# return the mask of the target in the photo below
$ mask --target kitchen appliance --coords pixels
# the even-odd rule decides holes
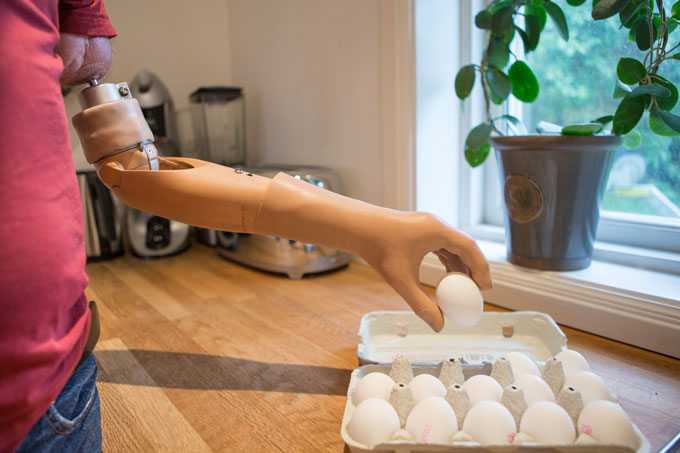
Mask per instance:
[[[245,134],[245,103],[242,89],[238,87],[200,87],[190,95],[190,106],[189,110],[191,119],[193,142],[192,146],[197,158],[224,165],[231,166],[245,165],[246,161]],[[199,242],[213,247],[217,245],[216,231],[202,228],[196,228],[196,237]]]
[[[328,271],[342,267],[348,264],[351,258],[350,254],[331,248],[302,243],[278,237],[218,231],[216,235],[218,253],[223,257],[257,269],[278,273],[285,274],[291,279],[301,279],[304,275]],[[306,166],[264,166],[262,167],[251,167],[241,170],[271,178],[281,171],[325,189],[340,192],[340,183],[338,174],[329,168]]]
[[[168,90],[157,75],[147,70],[141,70],[133,79],[129,87],[132,94],[138,101],[145,119],[154,136],[154,143],[159,152],[166,156],[175,157],[181,155],[176,145],[178,141],[174,104]]]
[[[136,257],[153,258],[175,255],[187,249],[190,245],[191,227],[185,224],[153,215],[128,207],[124,221],[126,236],[132,252]],[[175,143],[176,139],[175,112],[172,100],[168,90],[157,76],[148,70],[143,70],[136,75],[130,85],[130,91],[139,103],[143,114],[154,136],[154,143],[160,156],[172,157],[181,155]]]
[[[245,104],[242,89],[237,87],[201,87],[190,95],[190,105],[194,135],[199,158],[215,163],[230,166],[246,164],[245,127]]]
[[[191,229],[189,225],[167,219],[140,211],[132,208],[128,208],[125,221],[125,229],[129,245],[133,255],[144,258],[155,258],[175,255],[186,250],[190,246]]]
[[[88,262],[111,259],[123,254],[123,243],[122,226],[123,206],[116,198],[112,196],[109,190],[100,180],[94,170],[77,171],[77,178],[80,191],[84,222],[84,237],[86,254]]]

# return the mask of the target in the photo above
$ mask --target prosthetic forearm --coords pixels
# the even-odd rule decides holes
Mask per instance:
[[[486,261],[474,242],[465,235],[449,228],[431,214],[409,213],[378,207],[339,195],[282,173],[271,179],[195,159],[159,157],[153,144],[153,138],[136,100],[130,97],[125,84],[94,84],[80,94],[83,111],[73,117],[73,123],[80,137],[87,160],[94,165],[102,181],[125,203],[137,209],[192,225],[218,230],[264,234],[341,249],[363,257],[409,303],[416,313],[438,331],[443,327],[443,318],[437,306],[424,292],[418,283],[418,268],[423,256],[432,250],[436,253],[449,270],[470,270],[472,276],[483,289],[491,285]]]

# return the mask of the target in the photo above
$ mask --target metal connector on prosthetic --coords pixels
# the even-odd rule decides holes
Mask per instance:
[[[102,165],[112,162],[120,168],[128,170],[142,169],[159,170],[158,154],[153,142],[153,135],[147,124],[137,101],[131,95],[127,83],[100,83],[97,79],[89,80],[89,86],[80,92],[78,98],[83,111],[73,117],[73,124],[80,138],[87,160],[99,170]]]

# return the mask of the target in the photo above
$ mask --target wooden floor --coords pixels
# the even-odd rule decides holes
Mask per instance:
[[[409,308],[369,267],[354,263],[346,269],[298,281],[245,268],[221,259],[213,249],[195,244],[186,252],[174,257],[146,261],[128,256],[109,261],[88,264],[89,298],[98,302],[103,331],[95,354],[101,370],[99,383],[105,452],[177,451],[188,452],[211,451],[344,451],[340,431],[350,373],[357,365],[357,332],[361,316],[370,311]],[[584,354],[594,371],[605,379],[626,410],[657,451],[680,430],[680,361],[563,327],[570,347]]]

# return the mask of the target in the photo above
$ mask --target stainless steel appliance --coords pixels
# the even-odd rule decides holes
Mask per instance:
[[[124,251],[122,229],[123,206],[116,198],[112,196],[109,190],[99,179],[94,170],[77,171],[78,184],[80,191],[84,222],[84,236],[87,261],[94,261],[110,259],[122,255]]]
[[[185,224],[146,213],[128,207],[124,224],[127,238],[131,250],[134,255],[146,258],[164,257],[177,254],[187,249],[190,245],[191,227]],[[168,90],[156,75],[145,70],[137,74],[130,85],[130,90],[139,103],[143,114],[154,136],[154,142],[160,156],[179,156],[180,152],[176,146],[175,113],[172,100]]]
[[[143,114],[154,136],[155,143],[158,148],[158,138],[162,138],[160,146],[169,146],[173,148],[164,150],[164,155],[169,156],[175,156],[179,155],[176,146],[178,140],[174,104],[168,90],[157,75],[147,70],[143,70],[136,74],[129,86],[132,95],[136,98],[140,105]]]
[[[246,165],[245,124],[245,103],[243,90],[239,87],[212,86],[214,87],[200,87],[189,96],[190,102],[189,109],[192,127],[193,151],[198,158],[223,165],[232,166]],[[213,247],[217,245],[217,236],[214,230],[196,228],[196,237],[199,242]]]
[[[330,248],[301,243],[278,237],[226,232],[217,232],[217,250],[222,257],[262,270],[285,274],[292,279],[301,279],[303,275],[329,271],[347,265],[351,258],[350,254]],[[274,177],[277,173],[282,171],[325,189],[340,192],[340,183],[338,174],[329,168],[306,166],[267,166],[265,167],[250,167],[245,170],[266,177]]]
[[[190,106],[194,136],[199,157],[204,160],[228,166],[241,165],[246,164],[245,123],[245,103],[242,89],[238,87],[201,87],[190,95]]]
[[[145,258],[153,258],[169,256],[180,253],[188,248],[190,244],[190,226],[182,223],[170,220],[130,208],[128,208],[125,221],[125,228],[130,249],[134,255]]]

